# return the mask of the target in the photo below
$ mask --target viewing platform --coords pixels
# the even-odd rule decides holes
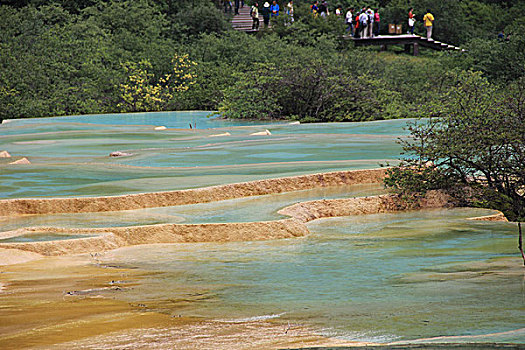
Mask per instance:
[[[453,51],[464,52],[465,50],[453,45],[448,44],[421,36],[410,34],[404,34],[402,35],[385,35],[363,38],[355,38],[348,35],[344,36],[344,38],[353,40],[355,46],[368,46],[372,45],[381,46],[381,51],[386,51],[389,45],[404,45],[406,53],[412,50],[414,56],[419,55],[419,47],[425,47],[436,50],[442,51],[446,50]]]

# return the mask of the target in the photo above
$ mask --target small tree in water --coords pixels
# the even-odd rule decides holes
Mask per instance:
[[[503,91],[499,91],[491,85],[478,72],[465,72],[458,75],[456,86],[443,96],[441,102],[428,107],[431,118],[409,124],[410,138],[401,141],[406,156],[400,165],[389,170],[384,184],[407,199],[413,199],[423,195],[429,190],[440,189],[445,191],[460,204],[501,210],[509,220],[518,222],[519,237],[518,244],[525,265],[525,256],[523,252],[521,223],[525,217],[525,79],[516,82]]]

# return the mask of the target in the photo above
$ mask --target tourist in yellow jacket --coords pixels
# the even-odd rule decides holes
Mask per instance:
[[[423,18],[424,26],[426,27],[427,33],[427,39],[431,39],[432,35],[432,29],[434,20],[434,16],[430,13],[430,10],[427,10],[427,13],[425,14]]]

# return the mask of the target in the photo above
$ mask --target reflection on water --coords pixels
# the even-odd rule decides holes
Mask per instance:
[[[169,314],[182,314],[222,320],[243,320],[266,315],[278,315],[280,320],[310,325],[322,334],[356,340],[381,341],[413,339],[446,335],[471,335],[501,332],[523,327],[524,306],[523,273],[516,262],[500,259],[515,255],[515,226],[510,224],[467,221],[463,218],[487,214],[487,210],[453,209],[350,217],[320,220],[308,225],[313,234],[304,239],[216,244],[192,244],[128,248],[107,253],[104,257],[105,262],[131,264],[145,271],[155,272],[154,277],[143,279],[141,285],[124,297],[131,302],[141,301],[153,310]],[[525,342],[519,332],[516,341]]]

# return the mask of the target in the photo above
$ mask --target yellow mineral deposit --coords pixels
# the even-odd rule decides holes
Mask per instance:
[[[200,203],[210,202],[245,197],[280,193],[335,186],[377,183],[381,182],[386,173],[386,168],[379,169],[340,171],[261,180],[193,189],[123,195],[117,196],[65,198],[25,198],[0,200],[0,216],[28,214],[72,213],[116,211]]]
[[[468,220],[483,221],[505,222],[508,222],[508,220],[502,212],[501,212],[491,215],[476,217],[468,218]]]
[[[427,196],[416,203],[407,204],[394,195],[312,201],[300,203],[282,209],[278,213],[291,218],[272,221],[235,223],[181,224],[164,224],[137,226],[97,228],[61,228],[51,227],[23,228],[5,233],[11,236],[22,235],[33,232],[69,235],[86,235],[86,238],[32,242],[0,243],[0,248],[28,251],[48,256],[84,253],[92,251],[106,251],[120,247],[144,244],[165,243],[251,241],[290,238],[305,236],[309,233],[305,223],[319,218],[382,213],[411,209],[444,207],[449,202],[448,197],[432,190]],[[168,192],[112,197],[47,199],[17,199],[0,201],[0,212],[5,215],[37,213],[64,212],[72,213],[90,211],[124,210],[138,208],[169,206],[192,203],[201,203],[256,195],[277,193],[319,187],[377,182],[384,176],[384,169],[362,170],[328,173],[254,181],[251,182],[180,191]],[[135,196],[134,200],[128,201],[129,196]],[[85,206],[89,203],[95,203],[90,206]],[[186,194],[186,198],[180,194]]]

